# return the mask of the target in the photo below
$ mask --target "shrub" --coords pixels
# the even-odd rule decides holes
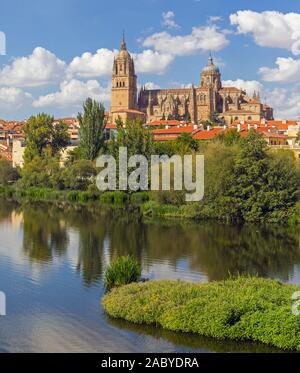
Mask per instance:
[[[161,190],[163,191],[156,191],[151,193],[151,198],[161,204],[180,205],[184,203],[185,203],[185,191],[174,191],[176,190],[167,191]]]
[[[136,205],[140,205],[148,201],[149,201],[149,193],[146,191],[140,191],[142,192],[138,192],[132,193],[130,199],[132,204],[136,206]]]
[[[238,277],[240,278],[202,284],[164,280],[133,284],[114,289],[103,298],[103,305],[106,312],[112,317],[125,319],[134,323],[142,323],[162,326],[163,328],[174,331],[194,333],[219,339],[248,340],[269,344],[283,349],[300,351],[300,316],[292,314],[292,295],[295,291],[299,291],[299,286],[291,285],[284,285],[274,280],[249,277]]]
[[[126,204],[128,197],[126,193],[121,191],[115,191],[114,194],[114,204],[119,207],[121,207]]]
[[[126,193],[121,191],[113,191],[111,192],[107,191],[100,196],[100,202],[104,204],[108,204],[117,206],[118,207],[122,207],[126,204],[128,197]]]
[[[121,256],[112,262],[105,272],[104,281],[106,289],[110,289],[113,287],[119,286],[127,284],[138,281],[141,275],[141,268],[136,259],[130,256]]]
[[[78,201],[79,197],[79,192],[77,191],[71,191],[67,193],[67,200],[71,202],[75,202]]]
[[[0,184],[5,185],[7,185],[13,183],[18,180],[20,176],[18,170],[15,168],[13,168],[11,162],[5,159],[0,159]]]

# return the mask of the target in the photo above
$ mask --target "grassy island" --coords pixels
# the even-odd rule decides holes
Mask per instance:
[[[300,317],[292,313],[293,293],[300,290],[299,286],[281,284],[280,282],[273,280],[249,277],[242,277],[223,281],[200,284],[177,281],[162,280],[143,283],[134,283],[116,288],[106,294],[102,301],[104,309],[111,317],[122,319],[139,324],[156,325],[168,330],[193,333],[222,340],[227,339],[259,342],[287,350],[300,350]]]

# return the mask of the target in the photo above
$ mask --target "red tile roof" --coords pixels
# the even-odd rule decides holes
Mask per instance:
[[[210,140],[217,136],[225,130],[221,127],[216,127],[218,128],[213,128],[209,130],[202,130],[200,129],[196,131],[193,135],[193,138],[199,140]]]
[[[192,133],[195,129],[194,130],[194,125],[189,125],[185,126],[177,127],[168,128],[154,129],[150,132],[153,133],[154,135],[165,134],[173,134],[188,133]]]
[[[146,125],[149,126],[158,126],[162,125],[177,126],[183,123],[177,120],[157,120],[155,121],[147,122]]]

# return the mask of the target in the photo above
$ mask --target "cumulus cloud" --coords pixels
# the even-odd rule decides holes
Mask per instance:
[[[180,26],[176,24],[175,20],[174,19],[175,15],[173,11],[162,12],[162,25],[168,28],[172,28],[176,29],[180,28]]]
[[[70,81],[63,81],[60,85],[60,90],[56,92],[41,96],[33,102],[33,107],[47,107],[51,106],[60,107],[80,107],[87,97],[90,97],[98,101],[107,102],[110,98],[110,87],[101,87],[99,83],[95,80],[89,80],[85,82],[74,79]]]
[[[2,85],[14,87],[36,87],[56,83],[60,81],[64,77],[66,66],[65,62],[56,57],[53,53],[41,47],[37,47],[33,50],[32,54],[26,57],[18,57],[9,65],[4,66],[2,70],[0,70],[0,84]]]
[[[292,58],[287,58],[277,57],[275,64],[278,66],[274,68],[264,67],[260,67],[259,72],[263,80],[273,82],[279,82],[283,83],[294,82],[300,82],[300,61]]]
[[[144,84],[145,88],[149,90],[160,89],[161,87],[157,84],[153,82],[148,82]]]
[[[222,20],[222,17],[220,16],[209,16],[208,21],[210,23],[218,22],[218,21]]]
[[[266,96],[270,105],[275,108],[275,117],[282,119],[296,119],[300,118],[300,92],[294,88],[290,89],[284,88],[276,88],[266,92]]]
[[[253,95],[254,91],[258,92],[262,92],[263,90],[263,86],[259,81],[253,80],[248,80],[239,79],[235,80],[228,80],[222,81],[222,85],[225,87],[236,87],[238,88],[246,91],[249,96]]]
[[[102,77],[111,75],[113,62],[114,58],[118,52],[117,50],[112,51],[112,50],[101,48],[94,54],[88,52],[84,53],[80,56],[73,59],[67,69],[68,77],[83,78]],[[165,72],[167,68],[173,60],[173,56],[166,54],[147,49],[139,53],[130,53],[135,62],[135,68],[137,73],[146,73],[161,74]]]
[[[285,14],[277,11],[265,11],[260,13],[258,12],[247,10],[242,11],[230,15],[230,21],[232,25],[236,25],[238,33],[243,34],[251,33],[252,34],[256,43],[261,46],[281,48],[289,49],[296,54],[300,53],[298,46],[300,39],[300,13],[289,13]]]
[[[135,68],[137,73],[147,73],[160,74],[164,73],[175,57],[171,56],[173,55],[161,53],[147,49],[140,53],[131,53],[135,63]]]
[[[182,36],[181,35],[173,36],[167,32],[156,33],[146,38],[143,42],[143,46],[153,48],[159,52],[177,56],[190,55],[198,52],[207,51],[217,51],[223,48],[229,44],[229,42],[225,34],[214,25],[207,25],[209,26],[197,27],[193,27],[190,34]]]
[[[68,73],[72,76],[82,77],[85,78],[106,76],[112,73],[112,69],[113,61],[117,51],[113,51],[105,48],[101,48],[94,54],[87,52],[84,53],[80,56],[75,57],[71,62],[68,68]]]
[[[32,102],[32,95],[18,88],[7,87],[4,87],[0,88],[0,109],[4,111],[11,110],[17,110],[26,105],[30,105]]]

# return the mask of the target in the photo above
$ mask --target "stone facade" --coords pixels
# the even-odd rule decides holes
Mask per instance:
[[[127,50],[124,35],[119,53],[114,62],[112,80],[112,97],[110,114],[110,118],[113,122],[119,115],[123,120],[128,119],[139,118],[147,122],[164,119],[176,119],[190,121],[195,124],[199,124],[203,121],[217,118],[227,124],[229,124],[236,120],[248,120],[273,119],[273,109],[267,105],[262,103],[258,94],[254,93],[252,97],[248,96],[245,91],[234,87],[222,87],[221,74],[218,67],[215,65],[211,56],[209,58],[208,63],[203,69],[201,73],[199,86],[193,85],[189,88],[167,89],[156,89],[150,90],[142,87],[137,98],[137,88],[136,84],[137,80],[135,73],[133,60]]]
[[[137,118],[137,117],[144,118],[144,114],[137,109],[137,78],[135,74],[134,61],[127,50],[124,35],[123,38],[118,56],[114,60],[112,78],[112,92],[110,114],[110,119],[113,123],[119,116],[124,121],[127,119],[131,120]]]

